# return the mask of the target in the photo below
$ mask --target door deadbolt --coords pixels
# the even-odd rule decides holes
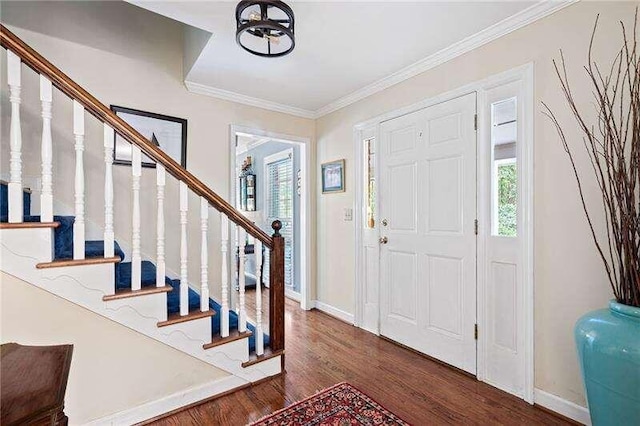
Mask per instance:
[[[388,226],[388,221],[387,219],[383,219],[381,223],[382,223],[383,226]]]

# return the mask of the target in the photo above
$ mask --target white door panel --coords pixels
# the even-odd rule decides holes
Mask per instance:
[[[474,334],[476,314],[476,244],[474,224],[476,213],[476,141],[474,123],[476,101],[474,93],[404,116],[382,123],[380,130],[380,218],[388,220],[388,226],[380,226],[380,235],[387,237],[388,243],[381,245],[380,281],[381,285],[380,327],[381,334],[429,355],[472,373],[476,372],[476,348]]]

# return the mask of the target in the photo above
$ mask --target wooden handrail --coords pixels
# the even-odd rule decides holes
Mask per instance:
[[[83,105],[85,109],[99,120],[111,126],[119,135],[132,144],[136,145],[148,156],[165,167],[170,174],[179,180],[185,182],[194,193],[205,198],[209,204],[228,217],[231,221],[245,229],[249,234],[263,242],[270,250],[274,245],[272,237],[262,230],[240,213],[224,199],[189,172],[164,152],[154,145],[132,127],[84,89],[9,30],[4,25],[0,24],[0,45],[16,54],[28,66],[38,73],[44,75],[60,90],[68,96]]]

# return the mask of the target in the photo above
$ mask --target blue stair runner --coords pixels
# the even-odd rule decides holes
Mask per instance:
[[[61,223],[54,231],[54,259],[69,259],[73,257],[73,230],[74,216],[54,216],[54,221]],[[120,262],[115,265],[116,290],[131,289],[131,262]],[[180,280],[165,277],[165,284],[173,287],[172,291],[167,294],[167,309],[168,315],[179,313],[180,299],[180,294],[179,290]],[[142,261],[142,287],[156,286],[156,265],[149,261]],[[104,256],[104,241],[85,241],[85,258]],[[212,327],[212,336],[220,336],[220,324],[221,306],[212,299],[209,299],[209,308],[215,311],[215,315],[211,317]],[[0,184],[0,222],[8,222],[8,193],[6,184]],[[31,194],[24,191],[24,222],[40,222],[40,216],[30,216]],[[200,310],[200,295],[189,287],[188,294],[190,311]],[[238,315],[232,310],[229,314],[229,329],[233,331],[238,329]],[[248,323],[247,327],[253,334],[249,338],[249,349],[251,353],[255,350],[255,327]],[[124,261],[125,255],[119,244],[115,242],[114,253]],[[265,346],[269,344],[269,336],[265,334],[264,339]]]

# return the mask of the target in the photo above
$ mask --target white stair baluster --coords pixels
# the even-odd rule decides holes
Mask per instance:
[[[43,122],[42,127],[41,156],[42,177],[40,201],[41,208],[40,212],[41,218],[41,222],[53,222],[53,201],[52,178],[52,134],[51,130],[52,110],[52,82],[40,74],[40,98],[42,106],[42,118]]]
[[[157,190],[157,250],[156,283],[157,288],[165,285],[166,268],[165,263],[165,234],[164,211],[164,193],[166,178],[164,165],[157,163],[156,166]]]
[[[261,285],[262,275],[261,271],[262,257],[262,242],[255,238],[254,244],[254,248],[256,271],[255,275],[256,277],[256,327],[255,346],[257,355],[264,355],[264,344],[262,322],[262,289]]]
[[[75,217],[73,229],[73,258],[77,260],[85,258],[85,204],[84,159],[83,161],[85,127],[84,122],[84,108],[78,101],[73,100],[73,117],[76,161],[75,168]]]
[[[208,247],[207,236],[209,212],[209,203],[205,198],[201,197],[201,277],[200,308],[203,313],[209,310],[209,298],[208,275]]]
[[[246,232],[244,228],[238,226],[238,241],[239,263],[238,273],[239,279],[239,307],[238,332],[246,332],[246,318],[245,295],[245,266],[246,256],[245,252],[246,244]]]
[[[132,290],[140,290],[142,281],[141,260],[141,236],[140,197],[140,183],[142,171],[141,162],[141,151],[139,147],[132,145],[132,256],[131,254],[132,265],[131,286]]]
[[[22,146],[21,129],[20,109],[21,97],[21,63],[20,58],[11,51],[7,50],[7,78],[10,91],[11,115],[10,126],[10,180],[8,184],[8,221],[11,223],[18,223],[23,222],[23,199],[21,150]]]
[[[181,226],[180,265],[180,315],[183,316],[188,315],[189,311],[188,290],[188,269],[187,226],[188,204],[188,187],[185,182],[180,181],[180,222]]]
[[[104,123],[103,132],[103,136],[105,171],[104,194],[104,212],[105,216],[104,239],[104,257],[114,257],[114,229],[113,222],[114,218],[113,205],[114,198],[113,181],[113,166],[114,130],[108,125]]]
[[[220,214],[221,234],[221,251],[222,257],[221,280],[221,308],[220,323],[221,337],[229,337],[229,294],[228,289],[229,285],[228,272],[228,252],[229,230],[228,218],[224,214]]]

